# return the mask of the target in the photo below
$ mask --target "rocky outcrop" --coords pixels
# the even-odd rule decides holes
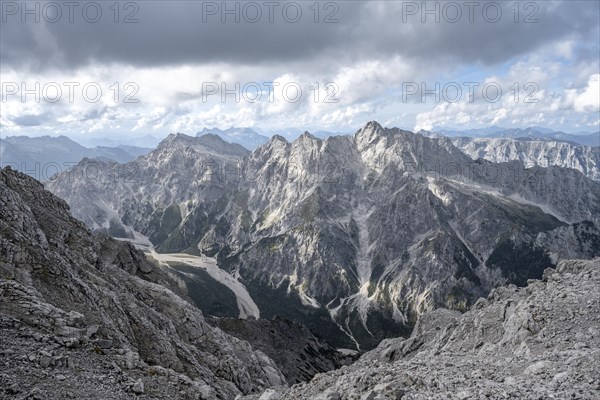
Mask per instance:
[[[590,400],[600,398],[600,379],[597,372],[600,365],[600,258],[589,261],[563,261],[554,269],[546,269],[543,280],[530,281],[526,288],[511,286],[498,288],[491,292],[487,299],[481,299],[467,312],[462,315],[446,310],[439,310],[423,315],[410,338],[385,340],[374,350],[364,355],[357,363],[326,374],[317,375],[310,383],[297,385],[287,390],[270,389],[261,396],[250,396],[245,399],[296,400],[357,400],[515,398],[522,399],[573,398]]]
[[[67,203],[43,189],[40,183],[25,175],[9,169],[1,169],[0,174],[0,351],[2,361],[0,365],[0,396],[16,395],[47,399],[82,398],[125,398],[136,394],[151,398],[176,398],[230,399],[275,385],[285,384],[285,379],[273,361],[262,352],[253,350],[248,343],[228,335],[206,323],[201,312],[180,296],[184,292],[171,275],[150,262],[129,243],[116,241],[102,234],[93,234],[80,222],[71,217]]]

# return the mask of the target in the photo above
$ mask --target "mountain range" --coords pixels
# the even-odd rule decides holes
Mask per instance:
[[[557,166],[576,169],[591,179],[600,180],[600,147],[593,147],[575,144],[570,142],[529,138],[514,139],[510,138],[480,138],[458,137],[452,139],[453,144],[474,160],[480,158],[497,163],[517,160],[521,161],[527,166]]]
[[[101,146],[114,147],[127,146],[131,146],[150,149],[150,148],[154,148],[164,139],[164,135],[149,135],[135,136],[130,134],[122,135],[103,136],[102,134],[94,134],[86,133],[84,134],[74,135],[72,139],[83,146],[91,148]]]
[[[576,134],[570,134],[545,128],[538,127],[516,128],[489,127],[487,128],[461,130],[449,130],[447,129],[433,130],[438,134],[449,137],[472,137],[495,138],[508,138],[517,139],[524,138],[545,140],[554,141],[558,141],[592,147],[600,147],[600,132],[583,132]]]
[[[444,136],[453,138],[453,143],[466,154],[475,160],[481,158],[494,162],[506,162],[516,160],[523,161],[526,166],[541,166],[546,167],[552,165],[577,169],[591,179],[600,180],[600,132],[594,134],[584,133],[574,135],[539,127],[531,127],[523,129],[509,129],[497,127],[490,127],[483,129],[474,129],[462,131],[442,130],[435,133],[424,131],[418,132],[424,136],[437,137]],[[196,134],[197,137],[210,133],[217,135],[228,142],[239,144],[248,149],[252,150],[268,142],[271,136],[278,135],[285,137],[287,141],[292,141],[301,136],[303,130],[291,128],[271,131],[260,134],[256,131],[265,132],[257,128],[232,128],[224,130],[205,128]],[[326,139],[327,137],[349,135],[344,133],[319,130],[310,134],[320,139]]]
[[[84,158],[107,161],[114,161],[122,163],[129,162],[140,156],[148,153],[151,149],[127,145],[120,145],[116,147],[99,146],[91,148],[85,147],[65,136],[54,137],[50,136],[33,137],[23,136],[10,136],[0,140],[0,167],[10,166],[15,169],[26,173],[40,180],[46,180],[56,173],[66,170],[80,161]]]
[[[306,132],[291,143],[277,135],[251,152],[211,134],[195,137],[172,133],[154,151],[126,164],[93,162],[96,174],[87,174],[91,161],[86,159],[45,186],[68,202],[74,214],[92,228],[142,244],[148,251],[169,254],[182,252],[208,260],[197,264],[231,290],[236,310],[214,315],[236,317],[244,314],[241,304],[255,303],[261,318],[283,317],[302,322],[333,346],[363,350],[372,348],[385,338],[408,334],[422,313],[441,307],[464,311],[496,286],[513,283],[523,287],[529,279],[540,278],[543,270],[566,258],[589,258],[600,255],[600,185],[572,168],[527,166],[520,160],[498,163],[468,157],[447,138],[433,138],[370,122],[353,135],[320,139]],[[243,285],[243,290],[221,276],[222,270]]]
[[[265,131],[258,128],[238,128],[233,127],[223,130],[216,128],[204,128],[195,135],[198,137],[208,134],[217,135],[227,142],[239,144],[249,150],[253,150],[269,141],[272,136],[277,135],[285,137],[288,140],[293,140],[301,136],[304,131],[296,128],[277,129]],[[336,133],[328,131],[320,130],[313,133],[314,136],[319,138],[324,139],[330,136],[345,135],[342,133]]]
[[[66,203],[43,189],[41,183],[8,167],[0,171],[0,394],[6,398],[146,398],[150,399],[297,400],[436,398],[562,398],[597,399],[600,387],[596,354],[600,345],[600,298],[597,289],[600,282],[600,258],[589,261],[560,261],[556,267],[544,270],[540,280],[528,280],[527,287],[506,286],[493,289],[485,298],[480,298],[463,313],[441,308],[421,314],[409,337],[386,339],[356,362],[322,343],[302,325],[278,318],[266,319],[205,318],[196,306],[181,277],[191,275],[154,261],[128,243],[88,230],[81,222],[71,217]]]

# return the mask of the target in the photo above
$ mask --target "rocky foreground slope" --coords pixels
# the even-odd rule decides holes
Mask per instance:
[[[600,399],[600,265],[600,258],[589,261],[562,261],[556,269],[547,269],[541,281],[530,281],[526,288],[511,286],[498,288],[491,292],[487,299],[480,299],[466,314],[440,309],[422,316],[409,339],[386,339],[374,350],[364,355],[357,363],[326,374],[318,375],[308,384],[295,385],[289,390],[269,390],[258,396],[250,396],[245,399],[280,400],[307,400],[488,399]]]
[[[0,174],[0,397],[43,399],[121,399],[139,395],[144,398],[232,399],[241,394],[249,394],[274,385],[285,384],[285,379],[275,363],[262,352],[253,350],[248,343],[230,336],[206,323],[201,311],[182,298],[185,294],[172,275],[147,261],[143,254],[127,243],[117,241],[101,234],[93,234],[80,222],[71,217],[66,203],[43,189],[40,183],[25,175],[9,169],[1,169]]]

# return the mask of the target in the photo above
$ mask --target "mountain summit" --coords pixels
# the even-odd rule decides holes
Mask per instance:
[[[230,143],[236,143],[244,147],[244,148],[252,150],[261,145],[268,142],[269,138],[256,132],[251,128],[236,128],[233,127],[223,130],[216,128],[204,128],[195,135],[199,137],[208,134],[213,134],[218,136]]]

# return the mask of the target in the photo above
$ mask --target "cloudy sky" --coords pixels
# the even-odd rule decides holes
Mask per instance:
[[[3,85],[0,118],[2,136],[18,134],[119,135],[162,135],[176,131],[192,134],[206,127],[250,126],[270,130],[292,127],[311,130],[353,131],[369,120],[413,130],[477,128],[493,125],[512,127],[540,126],[571,132],[600,130],[600,10],[598,1],[428,1],[260,1],[254,2],[154,1],[92,2],[16,2],[1,0],[0,5],[0,79]]]

